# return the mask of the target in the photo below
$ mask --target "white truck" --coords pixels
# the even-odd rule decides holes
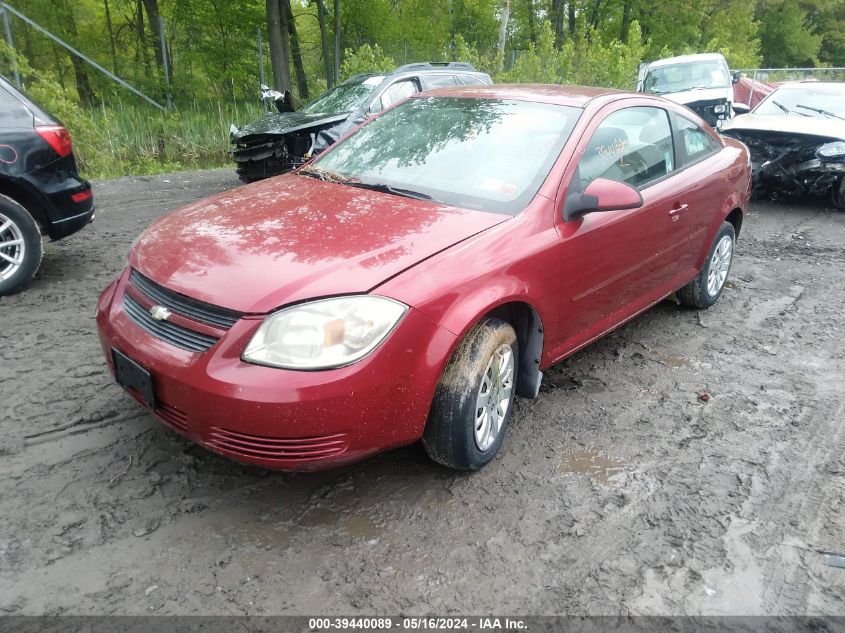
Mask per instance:
[[[718,53],[677,56],[640,64],[636,91],[659,95],[686,106],[693,110],[712,126],[717,128],[733,116],[733,84],[736,80],[731,75],[725,57]]]

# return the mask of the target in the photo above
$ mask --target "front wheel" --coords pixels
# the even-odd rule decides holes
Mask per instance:
[[[699,308],[707,308],[714,304],[720,296],[724,287],[731,266],[735,240],[735,229],[729,222],[723,222],[711,247],[704,265],[695,279],[676,293],[681,303],[688,306]]]
[[[519,350],[516,334],[512,326],[499,319],[489,317],[474,327],[457,348],[449,362],[437,387],[428,422],[422,440],[428,455],[436,462],[457,470],[477,470],[493,459],[502,443],[513,410]]]
[[[0,296],[11,294],[21,289],[32,277],[39,267],[42,256],[42,244],[40,231],[35,221],[25,208],[9,197],[0,194]]]
[[[834,208],[841,210],[845,210],[845,175],[839,177],[838,183],[835,183],[831,189],[831,200]]]

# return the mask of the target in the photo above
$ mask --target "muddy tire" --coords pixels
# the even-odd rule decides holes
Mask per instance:
[[[682,304],[697,308],[707,308],[713,305],[718,299],[722,292],[731,267],[735,241],[735,229],[729,222],[723,222],[712,244],[702,269],[694,280],[679,290],[676,295]]]
[[[841,210],[845,210],[845,175],[840,177],[838,182],[834,184],[831,190],[831,202],[834,208]]]
[[[34,275],[40,264],[43,252],[41,235],[37,224],[25,208],[9,197],[0,194],[0,296],[12,294],[23,288]]]
[[[431,459],[452,469],[470,471],[477,470],[493,459],[502,444],[514,406],[519,349],[516,335],[512,326],[500,319],[488,318],[473,327],[454,352],[437,387],[422,442]]]

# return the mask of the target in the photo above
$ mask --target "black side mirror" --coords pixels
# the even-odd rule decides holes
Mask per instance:
[[[565,222],[587,214],[594,211],[598,210],[598,196],[582,193],[574,192],[568,194],[565,199],[563,207],[563,218]]]
[[[741,74],[739,71],[735,71],[732,75],[732,84],[735,84],[739,82],[741,78]]]

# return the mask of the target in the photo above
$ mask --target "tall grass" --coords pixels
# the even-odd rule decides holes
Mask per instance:
[[[85,177],[107,178],[125,175],[145,175],[164,172],[224,166],[231,163],[229,137],[230,124],[241,126],[263,115],[262,105],[255,103],[195,102],[166,113],[152,107],[117,102],[114,106],[82,111],[70,121],[65,121],[72,134],[79,167]]]

